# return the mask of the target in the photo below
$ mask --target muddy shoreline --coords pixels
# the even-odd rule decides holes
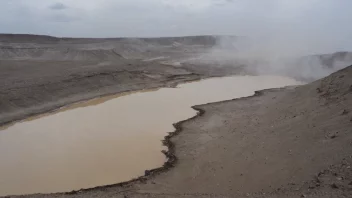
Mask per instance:
[[[109,97],[117,95],[116,97],[120,97],[118,95],[125,95],[133,94],[133,93],[146,91],[164,88],[169,87],[175,87],[180,84],[206,79],[211,77],[202,77],[195,75],[195,77],[193,78],[188,79],[176,82],[172,82],[172,81],[159,85],[157,85],[141,89],[131,89],[126,91],[116,92],[110,92],[96,96],[94,95],[84,98],[77,100],[70,101],[62,104],[56,105],[51,106],[47,108],[40,109],[37,111],[29,112],[20,116],[15,116],[17,117],[10,120],[0,120],[0,129],[5,128],[14,124],[24,121],[29,118],[39,116],[45,114],[53,114],[63,109],[70,108],[71,106],[100,98]]]
[[[175,148],[175,143],[171,139],[181,133],[183,129],[182,127],[185,122],[188,122],[198,118],[204,115],[206,111],[202,107],[202,106],[219,103],[223,103],[233,101],[245,100],[250,98],[257,97],[263,95],[266,91],[277,90],[282,90],[286,88],[272,88],[274,89],[261,90],[257,91],[251,96],[233,99],[216,102],[204,104],[197,105],[190,107],[198,113],[192,117],[178,122],[173,125],[176,131],[172,132],[168,132],[168,135],[164,137],[164,140],[162,140],[163,145],[168,148],[167,152],[166,150],[160,151],[166,156],[167,160],[162,167],[157,168],[149,170],[145,170],[145,175],[132,180],[115,184],[95,187],[93,188],[84,189],[68,192],[61,193],[64,194],[72,195],[80,193],[86,193],[92,191],[99,190],[103,190],[108,188],[121,187],[123,188],[136,182],[144,182],[149,179],[169,170],[177,165],[177,161],[178,159],[176,155]],[[55,194],[62,194],[60,193],[52,193]]]
[[[282,86],[286,83],[281,78],[277,78],[277,80],[272,80],[276,77],[234,77],[231,77],[223,79],[227,83],[219,85],[220,84],[216,84],[216,86],[211,86],[211,83],[206,83],[207,81],[195,83],[198,84],[205,83],[205,86],[203,90],[199,89],[194,89],[200,92],[198,94],[193,89],[192,94],[190,97],[188,91],[185,92],[185,99],[186,101],[188,96],[193,102],[183,107],[188,108],[195,104],[203,104],[212,101],[220,101],[226,99],[230,99],[234,97],[247,96],[251,95],[257,89],[273,87],[278,85],[278,81],[282,81]],[[177,159],[175,153],[175,149],[174,151],[175,145],[170,140],[182,131],[182,123],[189,121],[188,119],[182,122],[174,124],[171,122],[167,122],[170,124],[166,124],[169,126],[173,124],[176,131],[175,131],[168,136],[164,138],[165,135],[165,131],[170,131],[170,126],[165,129],[159,131],[162,133],[158,137],[153,145],[160,145],[156,142],[160,142],[164,137],[163,145],[169,148],[162,152],[167,158],[164,158],[160,153],[155,155],[157,155],[164,159],[168,160],[164,165],[163,168],[158,168],[151,170],[144,171],[145,167],[141,167],[144,172],[146,176],[153,175],[159,173],[164,172],[170,168],[173,167]],[[96,183],[92,185],[86,186],[84,185],[72,187],[66,185],[65,189],[59,189],[60,185],[56,185],[59,190],[48,190],[42,193],[60,192],[64,192],[68,190],[84,188],[88,188],[103,185],[108,183],[110,184],[125,181],[137,175],[131,175],[132,177],[120,180],[116,178],[110,178],[109,182],[103,183]],[[79,103],[70,107],[65,109],[71,109],[80,107],[84,107],[90,105],[94,105],[98,104],[114,98],[119,96],[114,95],[116,96],[106,97],[99,99],[92,100],[85,103]],[[195,111],[186,110],[191,113],[187,116],[183,116],[172,120],[175,122],[179,120],[185,119],[194,115],[195,115]],[[262,80],[256,80],[256,82],[252,84],[251,80],[245,81],[238,80],[232,81],[228,81],[228,79],[251,79],[251,78],[255,79],[257,78]],[[237,86],[237,82],[248,83],[247,89],[244,89],[245,93],[241,92],[242,86],[238,85]],[[218,88],[216,96],[208,92],[209,87]],[[65,127],[60,125],[58,127],[63,127],[60,131],[58,131],[57,135],[64,137],[65,135]],[[89,177],[89,174],[96,174],[94,169],[89,171],[85,171],[84,175],[80,175],[80,177],[87,176]],[[194,110],[198,111],[198,115],[200,116],[205,112],[201,109],[197,109],[197,107],[193,107]],[[158,167],[164,163],[164,160],[160,161],[162,162],[152,166],[148,166],[149,169],[151,168]],[[70,119],[68,115],[61,115],[61,117],[70,120],[75,120],[76,118],[74,117]],[[38,133],[40,133],[40,126],[32,129],[27,129],[30,131],[37,130]],[[291,83],[295,84],[299,83],[293,80],[288,80],[287,84],[291,84]],[[198,97],[200,97],[196,95],[204,96],[197,102],[192,100]],[[120,168],[116,170],[116,166],[113,166],[111,167],[115,169],[118,175],[120,170],[124,170]],[[163,148],[158,148],[157,150],[153,150],[152,153],[160,152]],[[23,194],[39,192],[40,191],[34,190],[29,192],[23,192]],[[208,81],[210,82],[215,81],[221,82],[222,79],[213,79]],[[99,122],[100,121],[96,120],[96,124],[91,125],[92,128],[96,125],[99,126]],[[163,113],[167,113],[172,112],[172,108],[166,112],[164,109]],[[143,118],[134,117],[134,120],[143,120]],[[175,90],[167,89],[167,91],[177,92],[180,90]],[[115,128],[113,124],[104,123],[111,126],[108,128],[112,128],[111,127]],[[139,97],[139,103],[143,103],[144,100]],[[99,158],[99,156],[92,155],[90,158]],[[36,167],[40,166],[41,163],[36,162]],[[21,139],[22,135],[17,136],[17,140]],[[227,97],[219,97],[223,93]],[[159,107],[158,103],[155,103],[155,108]],[[182,91],[174,96],[177,97],[176,95],[182,95]],[[12,143],[11,142],[7,148],[11,148]],[[82,150],[82,152],[90,148],[89,145],[86,149]],[[267,85],[265,85],[267,81],[272,82]],[[256,92],[255,95],[256,96],[260,94],[260,92]],[[87,133],[87,131],[82,131],[83,135]],[[47,141],[43,139],[43,146]],[[138,156],[138,152],[132,155],[134,156]],[[71,157],[67,156],[63,156],[63,159]],[[80,122],[78,117],[76,125]],[[72,177],[71,175],[67,175],[68,179]],[[10,149],[6,149],[6,145],[3,150],[12,150]],[[116,155],[121,151],[116,150]],[[8,175],[7,178],[11,179],[11,175]],[[168,98],[169,101],[173,101],[172,98]],[[61,156],[57,156],[58,159],[62,159]],[[105,175],[102,171],[99,175]],[[12,186],[16,186],[16,183],[12,183]],[[163,99],[167,99],[166,95],[165,97],[160,98]],[[52,186],[53,189],[56,189],[56,186]],[[258,83],[263,83],[260,87]],[[56,159],[52,159],[48,161],[54,161]],[[51,181],[51,177],[46,178]],[[65,183],[65,178],[61,181]],[[62,112],[66,110],[64,109],[59,111]],[[67,171],[71,170],[68,166]],[[149,130],[141,128],[140,130]],[[21,188],[18,188],[19,192],[21,191]],[[178,89],[182,90],[183,86]],[[169,107],[164,107],[161,109],[168,108]],[[26,127],[22,130],[26,131]],[[75,129],[71,132],[75,133]],[[59,169],[62,167],[57,167],[55,168]],[[76,172],[72,172],[73,176]],[[68,128],[67,129],[68,131],[72,131]],[[40,186],[35,187],[40,189]],[[254,85],[256,88],[251,87]],[[106,163],[108,164],[114,164],[113,163]],[[30,119],[36,119],[35,117]],[[8,133],[12,133],[9,130]],[[55,167],[54,163],[52,167]],[[80,164],[83,166],[86,164]],[[4,187],[3,190],[7,190]],[[117,107],[116,109],[121,109]],[[56,123],[51,123],[54,125]],[[56,133],[53,131],[54,135]],[[72,134],[70,132],[67,134]],[[56,144],[53,142],[54,146]],[[148,160],[146,158],[145,162]],[[29,181],[30,179],[32,177],[29,177]],[[96,113],[100,114],[97,111]],[[77,115],[75,116],[82,117]],[[47,140],[50,142],[50,139]],[[138,142],[138,139],[135,140]],[[53,148],[55,150],[53,145],[52,149]],[[225,87],[223,88],[219,86]],[[233,90],[229,90],[229,88]],[[73,186],[76,184],[72,184]],[[158,101],[158,99],[155,100]],[[138,103],[135,104],[138,105]],[[162,123],[159,124],[162,125]],[[40,138],[40,136],[37,137]],[[188,85],[183,85],[186,86]],[[164,104],[159,104],[162,105]],[[169,106],[171,105],[166,105]],[[17,131],[12,131],[15,132]],[[45,130],[44,133],[45,135]],[[33,138],[36,139],[38,138]],[[48,155],[51,156],[53,155]],[[41,162],[44,163],[46,162]],[[137,174],[140,175],[142,174]],[[13,176],[16,177],[18,176]]]
[[[175,152],[175,143],[171,139],[181,133],[183,129],[182,127],[184,123],[198,118],[204,115],[206,111],[201,107],[212,104],[223,103],[233,101],[245,100],[251,98],[261,96],[267,91],[276,90],[282,90],[286,88],[274,88],[270,89],[255,91],[252,96],[244,97],[233,99],[216,102],[205,104],[197,105],[190,107],[198,113],[194,116],[185,120],[180,121],[174,124],[175,131],[171,132],[168,132],[168,135],[164,137],[164,140],[162,140],[163,145],[167,147],[167,152],[166,150],[160,151],[166,156],[167,160],[162,167],[158,167],[154,169],[149,170],[145,170],[145,175],[128,181],[114,184],[110,185],[99,186],[91,188],[69,191],[71,192],[65,192],[46,194],[41,194],[19,195],[15,195],[3,196],[6,197],[34,197],[41,196],[72,195],[76,195],[82,193],[87,193],[97,191],[102,191],[113,188],[124,188],[132,185],[137,182],[143,183],[152,178],[175,167],[178,159]],[[61,109],[55,109],[45,113],[53,113]],[[72,105],[71,103],[66,106]],[[65,106],[61,107],[65,109]],[[186,83],[185,81],[181,83]],[[161,86],[157,88],[162,88]],[[103,95],[99,97],[104,97]],[[12,122],[17,122],[16,120]]]
[[[89,100],[94,98],[130,92],[167,87],[174,87],[181,83],[185,83],[213,77],[221,77],[234,75],[238,73],[237,69],[223,68],[215,72],[209,72],[206,66],[195,69],[186,65],[181,67],[166,66],[155,62],[144,63],[136,60],[127,60],[110,63],[102,66],[95,62],[75,61],[76,62],[20,61],[0,61],[0,100],[0,126],[7,125],[16,121],[22,120],[28,117],[52,111],[77,102]],[[25,69],[29,71],[22,71]]]

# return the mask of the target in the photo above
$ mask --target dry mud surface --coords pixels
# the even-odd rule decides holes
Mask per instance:
[[[194,118],[175,124],[177,131],[166,137],[164,143],[170,148],[165,154],[169,159],[164,167],[146,172],[146,176],[121,184],[74,192],[43,195],[31,195],[22,197],[176,197],[296,197],[352,197],[352,65],[325,78],[303,86],[280,89],[259,91],[252,97],[195,106],[200,113]],[[188,45],[193,39],[178,40],[171,42],[172,47],[158,48],[166,44],[169,46],[170,40],[139,40],[127,45],[123,39],[115,40],[116,46],[110,49],[100,40],[92,39],[89,43],[96,42],[100,43],[98,50],[80,40],[34,37],[29,39],[37,39],[35,45],[27,43],[28,38],[19,38],[8,35],[1,38],[0,85],[0,124],[24,118],[30,115],[49,111],[67,104],[99,96],[121,92],[174,85],[181,82],[214,76],[223,76],[241,72],[227,67],[214,69],[206,66],[165,64],[158,61],[144,61],[144,58],[153,58],[170,55],[182,57],[190,53],[196,53],[212,45],[212,40],[208,38],[206,46]],[[157,51],[149,47],[142,53],[135,51],[140,48],[141,41],[158,45]],[[196,37],[195,41],[204,43],[204,38]],[[128,50],[115,50],[127,46]],[[187,46],[179,47],[182,42]]]

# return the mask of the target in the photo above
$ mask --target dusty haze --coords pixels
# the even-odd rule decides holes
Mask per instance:
[[[329,46],[322,47],[315,43],[311,38],[303,37],[294,39],[288,35],[287,39],[273,38],[262,39],[243,37],[231,37],[233,36],[218,37],[215,46],[198,56],[195,56],[185,61],[190,63],[207,64],[213,65],[217,67],[226,66],[231,66],[241,68],[253,75],[271,74],[288,76],[305,81],[313,81],[328,75],[347,66],[352,64],[352,53],[345,51],[329,51]]]
[[[271,0],[266,1],[254,0],[182,0],[178,1],[164,0],[104,0],[99,2],[92,0],[79,0],[75,1],[65,0],[34,0],[30,1],[20,0],[1,0],[0,5],[0,33],[18,33],[48,35],[63,37],[154,37],[196,35],[235,35],[237,39],[233,37],[222,37],[216,46],[206,52],[196,56],[186,57],[190,60],[177,59],[177,61],[192,63],[204,63],[215,66],[225,66],[241,67],[245,66],[247,71],[254,74],[274,74],[286,75],[308,81],[316,80],[352,63],[350,54],[339,53],[331,56],[319,57],[309,55],[333,54],[331,53],[352,51],[352,29],[349,24],[352,15],[349,9],[352,5],[352,1],[344,0]],[[136,47],[143,51],[146,47],[136,43]],[[106,48],[106,44],[101,44],[98,48]],[[154,60],[161,57],[155,56],[149,60]],[[108,48],[114,48],[110,44]]]

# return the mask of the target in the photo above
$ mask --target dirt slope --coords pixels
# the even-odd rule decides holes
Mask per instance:
[[[240,197],[246,197],[247,193],[251,196],[277,197],[298,197],[303,194],[315,197],[335,197],[352,197],[352,172],[350,168],[352,147],[352,66],[319,81],[300,87],[281,90],[273,90],[265,91],[259,96],[199,106],[195,107],[206,112],[202,116],[185,122],[181,133],[172,139],[176,146],[176,155],[179,159],[176,167],[167,172],[153,178],[145,184],[138,184],[131,187],[138,193],[132,195],[163,197],[159,194],[169,195],[196,195]]]

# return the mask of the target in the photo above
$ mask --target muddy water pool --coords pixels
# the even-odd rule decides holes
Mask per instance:
[[[95,99],[64,108],[54,113],[30,118],[26,120],[0,130],[0,196],[6,195],[63,192],[123,182],[142,175],[147,170],[162,166],[166,159],[160,151],[166,149],[161,142],[168,132],[174,131],[173,123],[192,117],[198,113],[189,107],[194,105],[225,100],[253,95],[256,90],[301,84],[290,78],[274,76],[235,76],[231,77],[209,79],[180,85],[176,88],[165,88],[126,95],[118,95]]]

